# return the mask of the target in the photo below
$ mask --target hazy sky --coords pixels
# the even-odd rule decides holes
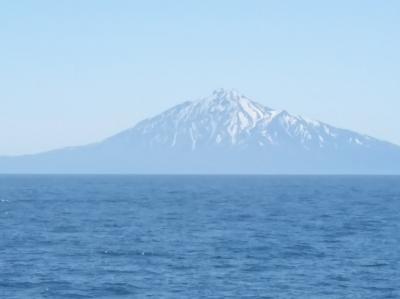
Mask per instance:
[[[264,105],[321,120],[337,126],[351,129],[400,144],[400,1],[337,0],[333,1],[254,1],[248,0],[172,1],[64,0],[1,1],[0,8],[0,154],[32,153],[64,146],[84,144],[102,139],[183,101],[206,96],[219,87],[234,88]]]

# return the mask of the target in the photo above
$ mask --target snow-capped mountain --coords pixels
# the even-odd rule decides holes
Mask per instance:
[[[325,123],[293,115],[285,111],[271,109],[253,101],[236,91],[219,89],[206,98],[182,103],[154,117],[140,122],[135,126],[101,142],[87,146],[63,149],[37,155],[0,159],[0,172],[114,173],[288,173],[292,174],[309,173],[345,174],[352,173],[400,173],[400,147],[374,138],[347,130],[336,128]]]
[[[283,110],[274,110],[257,103],[234,90],[219,89],[213,92],[211,96],[197,101],[189,101],[175,107],[155,117],[143,121],[133,128],[111,138],[105,142],[131,141],[136,142],[141,139],[142,145],[150,149],[159,148],[173,148],[194,151],[212,147],[219,148],[244,148],[255,147],[259,148],[283,146],[295,146],[304,150],[337,149],[352,147],[371,147],[378,141],[368,136],[336,128],[321,122],[307,119],[299,116],[294,116]]]

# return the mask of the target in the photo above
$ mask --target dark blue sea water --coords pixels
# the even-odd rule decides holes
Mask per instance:
[[[400,177],[194,176],[0,176],[0,298],[277,298],[400,298]]]

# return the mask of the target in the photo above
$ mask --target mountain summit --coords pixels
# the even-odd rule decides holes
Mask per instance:
[[[322,174],[377,174],[400,173],[400,147],[374,138],[347,130],[336,128],[324,123],[289,114],[289,112],[271,109],[251,100],[235,90],[217,89],[207,98],[182,103],[152,118],[146,119],[129,129],[98,143],[86,146],[58,150],[37,155],[0,159],[0,172],[59,173],[217,173]]]

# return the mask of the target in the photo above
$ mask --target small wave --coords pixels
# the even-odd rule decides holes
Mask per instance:
[[[366,264],[361,266],[364,267],[373,268],[376,267],[384,267],[389,265],[385,263],[375,263],[373,264]]]
[[[155,258],[169,258],[170,256],[169,254],[161,252],[148,251],[138,250],[102,250],[98,253],[105,256],[114,257],[128,257],[143,256]]]
[[[107,283],[102,286],[103,287],[98,287],[94,289],[95,292],[101,294],[103,297],[104,295],[121,296],[132,295],[138,292],[139,288],[137,286],[127,283]]]

